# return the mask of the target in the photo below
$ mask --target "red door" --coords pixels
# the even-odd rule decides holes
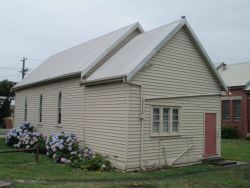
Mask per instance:
[[[205,113],[205,156],[215,155],[216,153],[216,114],[214,113]]]

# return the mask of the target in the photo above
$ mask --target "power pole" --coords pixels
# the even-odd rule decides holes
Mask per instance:
[[[22,74],[22,79],[23,79],[25,75],[28,70],[29,69],[25,68],[25,64],[26,62],[25,61],[29,58],[22,57],[24,58],[20,61],[23,63],[21,72]]]

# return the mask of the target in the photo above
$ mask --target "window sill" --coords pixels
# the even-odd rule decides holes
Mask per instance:
[[[242,121],[240,120],[233,120],[233,122],[240,123]]]
[[[62,128],[62,126],[63,125],[59,124],[54,127],[58,128]]]
[[[183,135],[180,133],[172,133],[170,134],[150,134],[150,137],[179,137]]]

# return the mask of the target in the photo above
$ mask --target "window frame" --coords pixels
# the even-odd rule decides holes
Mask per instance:
[[[42,119],[43,111],[43,96],[44,95],[40,94],[39,101],[39,121],[38,119],[39,123],[43,123],[42,122],[43,117]]]
[[[230,121],[231,119],[231,106],[230,108],[231,104],[231,100],[222,100],[221,103],[221,120],[224,121]],[[229,115],[228,119],[224,118],[224,109],[223,102],[224,102],[227,101],[228,103],[228,111]]]
[[[150,121],[150,136],[153,137],[170,136],[177,136],[181,135],[182,123],[181,121],[182,107],[178,106],[165,106],[157,105],[153,105],[151,106]],[[159,108],[160,110],[160,119],[159,132],[154,132],[153,129],[153,109],[155,108]],[[164,132],[163,129],[163,109],[169,109],[168,118],[168,132]],[[178,131],[176,132],[173,131],[173,111],[174,109],[178,109],[178,120],[179,124],[178,127]]]

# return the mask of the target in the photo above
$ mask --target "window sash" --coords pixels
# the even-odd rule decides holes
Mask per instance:
[[[223,100],[222,103],[222,120],[230,120],[230,101],[228,100]]]
[[[236,120],[241,120],[241,100],[233,100],[233,119]]]
[[[173,110],[172,116],[173,114],[172,127],[172,132],[178,132],[179,128],[179,110],[175,108]]]

